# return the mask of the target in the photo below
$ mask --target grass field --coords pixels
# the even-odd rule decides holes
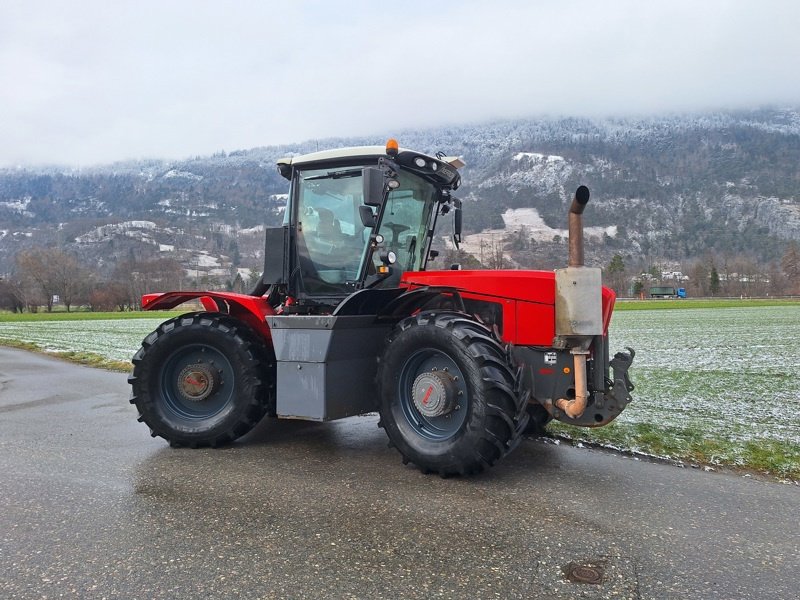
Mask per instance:
[[[616,421],[607,427],[589,430],[558,425],[551,425],[552,430],[579,440],[608,444],[619,448],[703,463],[748,467],[800,480],[800,380],[797,376],[797,362],[800,355],[800,303],[776,306],[743,306],[724,308],[694,308],[687,310],[625,310],[615,313],[611,326],[612,348],[630,346],[638,350],[631,373],[635,384],[634,401]]]
[[[660,300],[620,302],[611,325],[612,352],[629,345],[638,351],[631,373],[635,386],[634,401],[612,425],[596,429],[573,428],[560,424],[550,424],[551,433],[576,441],[596,443],[677,460],[754,469],[786,479],[800,480],[800,379],[797,375],[797,364],[800,357],[800,302]],[[89,313],[14,315],[0,313],[0,343],[55,353],[78,362],[124,371],[130,368],[129,360],[144,337],[162,321],[175,313]]]
[[[693,298],[689,299],[617,299],[615,310],[619,311],[636,310],[673,310],[701,308],[734,308],[776,306],[800,306],[800,299],[790,298],[749,298],[745,299],[727,298]]]

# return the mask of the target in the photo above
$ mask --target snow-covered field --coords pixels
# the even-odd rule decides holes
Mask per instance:
[[[713,438],[739,442],[767,439],[800,445],[800,381],[797,371],[800,358],[800,306],[742,308],[617,311],[612,319],[611,334],[612,352],[631,345],[637,352],[631,374],[636,387],[634,401],[618,419],[619,423],[646,423],[662,428],[701,429]],[[139,347],[142,339],[163,320],[157,317],[152,319],[88,320],[25,322],[0,322],[0,338],[31,342],[49,351],[90,351],[115,360],[127,361]]]
[[[152,319],[76,320],[29,322],[0,322],[0,338],[33,343],[45,351],[58,352],[74,351],[79,352],[91,352],[113,360],[128,361],[139,347],[144,337],[158,326],[165,319],[159,318]]]
[[[611,330],[612,348],[617,351],[626,345],[638,351],[631,372],[635,384],[634,401],[619,418],[620,422],[647,423],[660,426],[706,430],[710,436],[740,442],[769,438],[800,445],[800,379],[797,372],[800,359],[800,305],[787,306],[713,309],[618,311],[613,316]]]

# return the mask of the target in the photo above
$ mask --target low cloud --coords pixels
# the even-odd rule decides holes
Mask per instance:
[[[82,165],[139,157],[178,157],[332,136],[382,134],[407,128],[543,115],[618,116],[800,103],[800,79],[793,75],[800,60],[800,40],[793,28],[800,20],[800,4],[789,2],[734,3],[725,1],[673,2],[464,2],[451,5],[409,1],[400,4],[239,2],[229,5],[212,2],[5,2],[0,14],[0,165],[55,163]]]

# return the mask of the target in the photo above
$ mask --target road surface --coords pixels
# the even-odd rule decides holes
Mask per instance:
[[[0,598],[323,598],[797,598],[800,587],[800,488],[731,474],[709,473],[531,440],[483,476],[467,479],[426,476],[402,463],[371,415],[327,424],[268,420],[234,446],[218,450],[172,449],[137,422],[124,375],[81,367],[22,351],[0,348]]]

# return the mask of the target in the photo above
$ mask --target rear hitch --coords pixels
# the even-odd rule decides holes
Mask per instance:
[[[627,352],[617,352],[610,363],[610,367],[613,373],[613,382],[610,389],[610,394],[617,402],[620,406],[620,410],[626,406],[632,399],[630,394],[635,388],[628,375],[628,370],[632,363],[635,356],[635,352],[631,347],[626,347]]]

